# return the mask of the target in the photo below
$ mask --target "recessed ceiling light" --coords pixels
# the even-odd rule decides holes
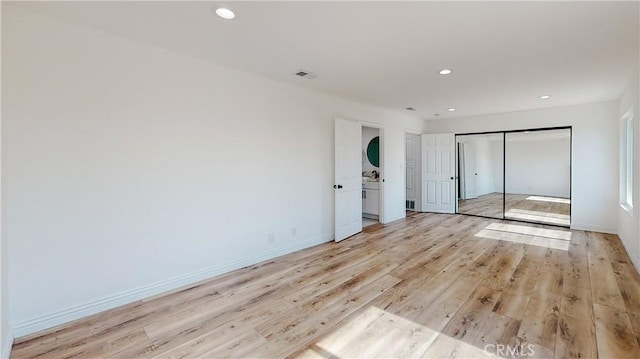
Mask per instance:
[[[450,108],[446,111],[453,112],[457,110],[454,108]]]
[[[550,95],[543,95],[539,96],[539,99],[549,99],[550,97]]]
[[[452,73],[452,70],[450,69],[443,69],[439,71],[439,74],[444,75],[448,75]]]
[[[235,16],[234,12],[226,8],[217,8],[215,11],[216,14],[220,17],[224,19],[230,20],[235,18]]]

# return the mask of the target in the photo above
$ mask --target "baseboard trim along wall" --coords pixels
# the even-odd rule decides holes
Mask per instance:
[[[634,253],[631,251],[629,249],[626,245],[624,241],[621,240],[621,242],[623,246],[633,265],[638,273],[639,275],[640,273],[640,259],[636,257]]]
[[[115,294],[62,310],[21,322],[12,323],[13,334],[17,338],[98,313],[139,300],[190,285],[222,274],[296,251],[334,240],[334,234],[330,233],[314,238],[273,249],[260,254],[221,264],[199,271],[175,277]]]
[[[576,224],[572,224],[571,229],[588,231],[604,233],[613,234],[618,235],[618,231],[615,229],[608,228],[590,225]],[[640,275],[640,259],[637,258],[632,251],[630,251],[625,244],[625,242],[621,240],[621,242],[625,250],[636,270]]]
[[[617,229],[613,228],[598,226],[583,224],[576,223],[572,223],[570,227],[571,229],[587,231],[604,233],[611,234],[618,234]]]

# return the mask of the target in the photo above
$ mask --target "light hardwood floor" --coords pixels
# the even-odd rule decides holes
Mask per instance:
[[[458,215],[414,214],[406,219],[387,225],[373,225],[360,234],[339,243],[327,243],[217,277],[195,286],[134,303],[41,333],[18,339],[12,353],[14,358],[89,358],[98,357],[195,358],[250,357],[273,358],[289,357],[326,358],[359,357],[482,357],[506,345],[532,357],[552,358],[640,358],[640,278],[615,235],[569,230]]]
[[[569,226],[570,222],[570,200],[565,198],[560,198],[532,195],[510,194],[505,194],[505,218],[510,219],[519,220],[556,225]],[[458,205],[458,213],[478,215],[497,218],[503,218],[503,193],[490,193],[473,199],[465,200],[459,200]]]
[[[490,193],[488,194],[482,195],[472,199],[458,199],[458,213],[477,215],[503,219],[503,193]]]

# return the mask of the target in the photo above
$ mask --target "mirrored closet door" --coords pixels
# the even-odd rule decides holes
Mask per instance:
[[[539,223],[570,226],[571,162],[571,130],[567,129],[529,131],[506,133],[505,182],[505,218]]]
[[[458,159],[457,171],[458,183],[458,213],[503,219],[503,201],[504,195],[503,191],[504,133],[488,133],[456,136],[456,140]]]
[[[457,213],[494,218],[570,227],[571,220],[571,127],[563,128],[523,130],[456,135],[457,170]]]

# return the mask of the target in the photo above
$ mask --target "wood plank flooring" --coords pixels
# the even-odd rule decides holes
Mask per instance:
[[[578,358],[640,358],[640,277],[629,260],[617,236],[457,215],[410,213],[408,218],[390,224],[367,227],[364,232],[339,243],[327,243],[216,277],[193,286],[143,300],[17,340],[12,353],[12,358],[224,358],[228,357],[293,358],[388,357],[442,357],[473,358],[494,355],[503,357]]]
[[[509,219],[533,222],[545,224],[569,226],[570,222],[570,200],[565,198],[548,197],[531,195],[511,194],[506,193],[504,201],[505,211],[505,218]],[[503,193],[490,193],[473,199],[463,200],[459,200],[458,205],[458,213],[477,215],[502,219],[503,217]]]
[[[481,195],[475,198],[469,199],[458,199],[458,212],[464,214],[478,215],[502,219],[503,217],[503,193],[488,193],[490,194]]]

